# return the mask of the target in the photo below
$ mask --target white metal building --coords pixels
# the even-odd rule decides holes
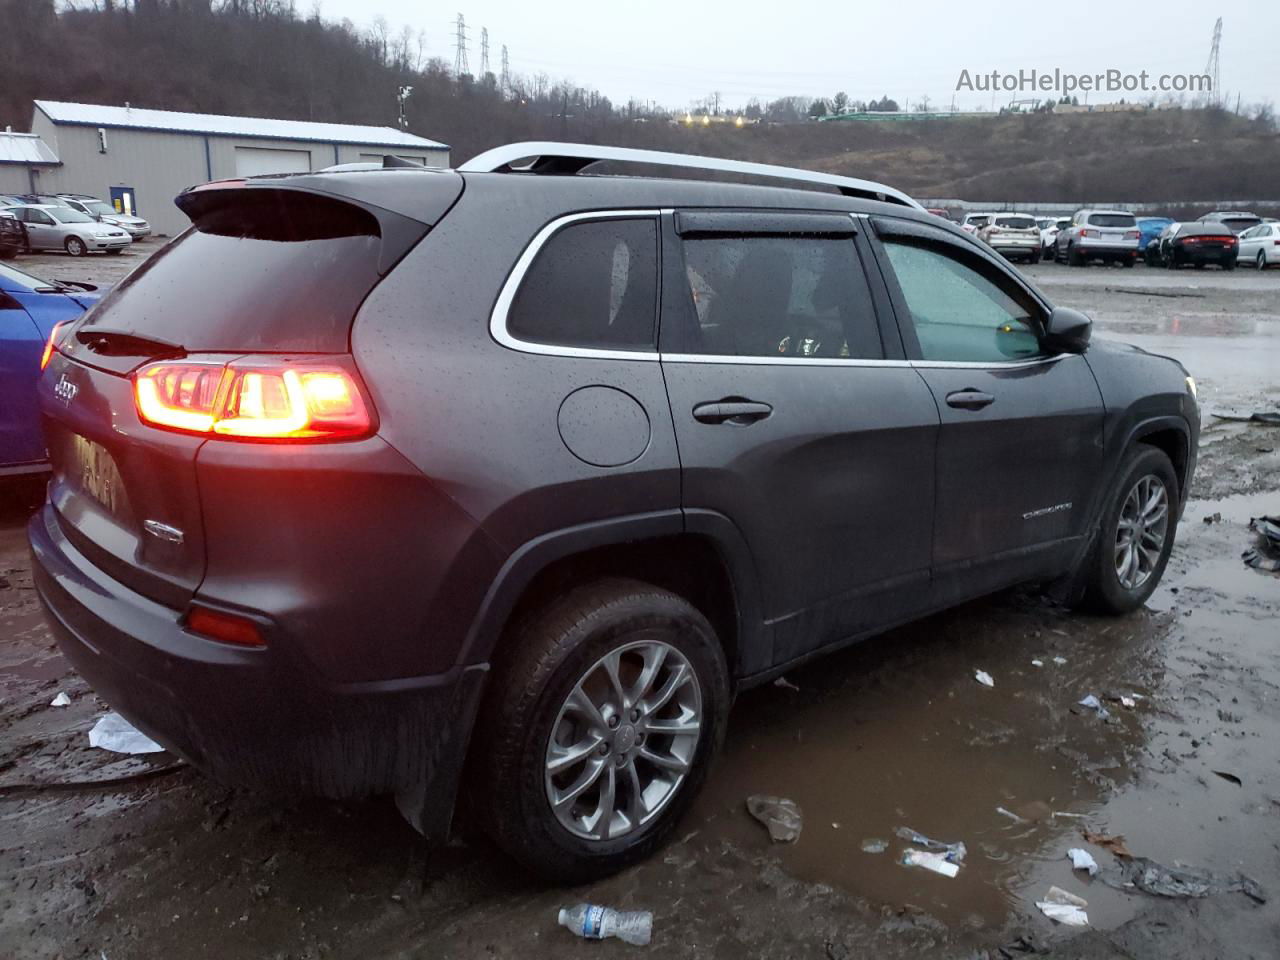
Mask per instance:
[[[186,187],[213,179],[316,170],[338,163],[378,159],[387,153],[432,166],[449,166],[449,146],[395,128],[199,114],[36,100],[30,135],[45,151],[35,162],[0,164],[0,192],[83,193],[101,197],[121,209],[148,218],[157,234],[175,235],[187,225],[186,217],[173,205],[173,198]],[[26,154],[40,148],[24,142]]]

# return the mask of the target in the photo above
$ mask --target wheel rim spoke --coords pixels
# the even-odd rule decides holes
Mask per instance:
[[[544,774],[548,802],[559,823],[576,836],[591,841],[613,840],[647,825],[662,811],[688,775],[700,738],[702,723],[701,687],[688,659],[672,645],[657,639],[645,639],[619,645],[586,670],[563,701],[545,749]]]
[[[1147,581],[1154,572],[1164,548],[1169,516],[1169,503],[1168,492],[1163,482],[1155,475],[1146,475],[1136,482],[1125,497],[1117,524],[1114,548],[1114,561],[1117,577],[1122,587],[1131,590],[1136,589]]]

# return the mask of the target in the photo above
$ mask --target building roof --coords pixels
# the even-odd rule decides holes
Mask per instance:
[[[0,133],[0,163],[55,165],[60,163],[56,154],[38,135],[27,133],[18,133],[6,130]]]
[[[219,136],[247,137],[436,150],[448,150],[448,145],[389,127],[356,125],[202,114],[135,108],[127,106],[108,106],[40,100],[34,104],[56,124],[82,125],[113,128],[126,128]]]

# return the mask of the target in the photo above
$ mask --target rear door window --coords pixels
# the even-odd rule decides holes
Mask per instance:
[[[525,275],[507,314],[507,332],[519,341],[568,347],[626,350],[656,350],[658,235],[654,218],[584,220],[562,228],[543,244]]]
[[[683,244],[685,272],[696,327],[674,332],[669,346],[664,338],[664,352],[756,357],[829,358],[883,358],[884,352],[866,280],[851,236],[725,235],[685,237]]]

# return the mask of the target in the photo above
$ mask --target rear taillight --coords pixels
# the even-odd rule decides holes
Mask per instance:
[[[1136,240],[1140,239],[1140,231],[1135,230],[1133,231],[1127,231],[1124,236],[1126,240]]]
[[[189,631],[221,642],[248,647],[263,647],[265,643],[257,623],[249,618],[223,612],[192,604],[187,614],[184,626]]]
[[[44,347],[40,360],[40,370],[42,371],[46,368],[52,357],[59,332],[64,323],[60,322],[54,325],[47,341]]]
[[[156,427],[242,439],[291,440],[355,439],[373,432],[373,419],[354,375],[340,364],[323,362],[295,362],[266,358],[247,358],[224,364],[189,361],[159,361],[140,368],[134,375],[136,406],[141,420]]]
[[[1081,234],[1083,238],[1096,238],[1100,237],[1100,231],[1088,229],[1084,229]]]

